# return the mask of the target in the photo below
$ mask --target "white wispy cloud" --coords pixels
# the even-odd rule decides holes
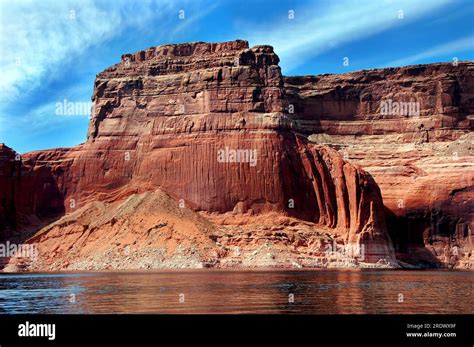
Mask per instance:
[[[89,0],[77,1],[47,1],[8,0],[0,2],[0,20],[1,24],[0,39],[1,54],[0,59],[1,72],[0,87],[0,102],[12,102],[39,87],[44,81],[54,76],[62,65],[69,62],[95,45],[100,44],[114,37],[131,25],[143,25],[153,18],[154,14],[169,6],[169,1],[161,1],[157,7],[156,3],[146,2],[133,2],[133,8],[128,1],[105,2]]]
[[[64,116],[56,113],[56,107],[57,103],[61,103],[65,100],[68,102],[81,102],[81,103],[90,101],[91,90],[81,83],[77,83],[63,89],[61,93],[68,96],[63,99],[43,102],[37,104],[31,108],[26,107],[20,116],[14,117],[7,116],[5,117],[0,117],[0,135],[2,129],[28,129],[28,132],[35,133],[47,132],[56,127],[68,121],[72,118],[83,117],[87,117],[90,115],[80,115]]]
[[[387,67],[391,67],[407,65],[420,62],[425,59],[434,57],[442,55],[450,55],[454,58],[457,53],[467,51],[474,51],[474,36],[470,36],[462,38],[450,42],[439,45],[419,53],[410,56],[388,62],[382,66]],[[460,60],[462,60],[461,57],[456,57]]]
[[[409,0],[389,1],[349,0],[319,3],[313,7],[307,7],[295,8],[295,19],[284,19],[280,22],[261,26],[257,26],[249,24],[242,25],[252,29],[248,33],[249,40],[253,44],[270,44],[275,48],[281,59],[282,68],[290,70],[305,62],[309,57],[313,57],[344,44],[371,36],[391,28],[417,19],[448,4],[448,0],[415,1]],[[399,19],[399,10],[403,11],[403,19]]]
[[[34,2],[26,1],[12,2],[8,1],[1,4],[1,16],[2,30],[0,36],[0,45],[2,49],[0,61],[1,67],[0,93],[2,102],[11,102],[40,86],[44,78],[48,78],[55,73],[58,65],[70,60],[74,55],[79,54],[92,45],[111,37],[120,23],[120,17],[115,13],[107,13],[101,10],[90,1],[84,1],[80,7],[70,2]]]

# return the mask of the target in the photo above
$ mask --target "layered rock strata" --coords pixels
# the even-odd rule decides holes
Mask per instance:
[[[86,143],[72,148],[30,152],[19,157],[3,146],[0,168],[2,176],[0,218],[2,237],[8,238],[29,226],[30,241],[43,245],[42,260],[28,265],[32,268],[62,269],[187,266],[249,266],[249,257],[258,250],[269,247],[270,261],[260,259],[254,263],[266,266],[329,266],[324,248],[329,244],[362,249],[362,254],[345,258],[358,262],[393,264],[394,254],[386,223],[386,216],[400,222],[410,213],[415,213],[417,220],[426,220],[426,197],[419,193],[418,200],[412,199],[403,175],[395,175],[384,168],[387,154],[404,170],[410,170],[402,154],[381,152],[390,151],[390,135],[409,144],[427,132],[431,139],[464,139],[470,132],[472,65],[460,62],[457,70],[444,64],[423,67],[366,71],[338,76],[282,77],[278,58],[270,46],[249,47],[244,40],[216,44],[198,43],[161,46],[122,56],[122,61],[97,75],[94,87],[92,115]],[[411,101],[413,95],[423,100],[418,120],[403,116],[380,114],[380,100]],[[407,261],[413,260],[412,244],[404,239],[404,234],[416,235],[409,230],[390,228],[399,256]],[[159,253],[158,261],[122,263],[115,256],[128,245],[144,257]],[[170,222],[181,218],[177,210],[164,216],[162,210],[170,201],[191,212],[188,216],[193,222],[176,225]],[[190,230],[188,241],[179,251],[181,264],[170,260],[175,249],[168,245],[186,240],[186,227]],[[368,140],[378,135],[382,144],[372,153],[380,157],[370,158]],[[132,209],[140,218],[122,213],[131,202],[127,199],[145,201]],[[454,188],[456,196],[469,205],[469,189]],[[470,236],[462,231],[462,255],[453,264],[459,266]],[[463,210],[456,225],[470,225]],[[402,194],[405,212],[394,209]],[[425,241],[415,236],[417,249],[425,249]],[[61,219],[44,227],[40,223],[64,215]],[[442,213],[448,213],[448,204],[442,202]],[[444,264],[454,261],[436,260],[431,263]],[[424,161],[430,153],[419,155]],[[368,173],[357,164],[367,166]],[[383,201],[377,182],[382,187]],[[406,191],[397,195],[397,189]]]
[[[433,64],[354,72],[340,75],[285,77],[285,87],[288,103],[293,105],[295,112],[294,122],[302,132],[308,133],[313,141],[336,148],[349,162],[359,164],[372,175],[381,189],[386,208],[387,224],[399,258],[419,265],[471,267],[473,259],[473,182],[474,173],[472,125],[474,110],[474,62],[460,62],[455,64]]]

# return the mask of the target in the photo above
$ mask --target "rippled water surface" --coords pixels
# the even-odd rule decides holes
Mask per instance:
[[[48,274],[0,274],[0,313],[302,313],[306,314],[423,313],[474,313],[473,295],[474,273],[465,272],[431,271],[356,270],[352,271],[329,270],[281,271],[180,270],[176,271],[151,272]]]

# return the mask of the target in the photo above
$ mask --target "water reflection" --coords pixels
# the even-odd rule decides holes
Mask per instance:
[[[278,271],[187,270],[181,271],[68,274],[4,274],[0,275],[0,313],[292,313],[315,314],[414,313],[474,313],[472,289],[474,282],[474,274],[467,272],[429,271],[392,271],[366,270],[330,271],[326,270]]]

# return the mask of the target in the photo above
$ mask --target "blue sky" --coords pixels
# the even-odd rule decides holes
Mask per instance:
[[[153,1],[125,0],[98,1],[86,0],[68,1],[48,0],[44,1],[0,0],[0,141],[20,152],[57,147],[69,147],[85,141],[88,123],[88,115],[64,116],[54,114],[56,103],[66,100],[76,102],[90,102],[95,75],[109,66],[119,62],[121,55],[161,44],[198,41],[217,42],[245,38],[251,45],[272,44],[281,60],[280,64],[285,75],[301,75],[327,73],[340,73],[363,69],[437,62],[450,62],[455,57],[459,60],[474,60],[474,0],[362,0],[276,1],[240,0],[184,1],[162,0]],[[349,66],[343,66],[343,57],[349,57]],[[184,10],[184,18],[179,18],[180,10]]]

